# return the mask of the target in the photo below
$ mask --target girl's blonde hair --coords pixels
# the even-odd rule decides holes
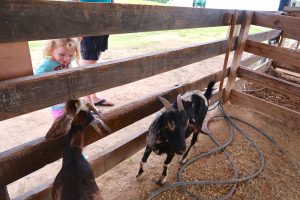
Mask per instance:
[[[45,45],[43,52],[43,56],[44,58],[51,57],[54,49],[58,47],[65,47],[69,49],[73,49],[75,50],[75,54],[74,56],[77,62],[79,58],[79,49],[78,40],[74,38],[61,38],[63,39],[58,39],[48,40]]]

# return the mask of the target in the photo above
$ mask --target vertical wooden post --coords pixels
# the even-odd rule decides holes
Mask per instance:
[[[0,46],[0,81],[14,78],[26,76],[34,74],[33,73],[33,72],[30,54],[29,49],[28,42],[18,42],[14,43],[1,43]]]
[[[279,41],[278,45],[280,48],[283,44],[284,40],[283,34],[282,34]]]
[[[0,200],[9,200],[10,199],[9,196],[6,186],[2,186],[4,187],[0,187]]]
[[[231,24],[229,33],[227,43],[227,47],[225,55],[223,67],[221,77],[219,88],[219,93],[222,90],[223,86],[224,79],[225,75],[225,73],[228,63],[228,61],[231,49],[233,41],[234,34],[236,30],[235,27],[238,15],[238,14],[237,10],[234,14],[232,14],[231,20]]]
[[[295,49],[297,50],[299,48],[300,42],[298,39]]]
[[[237,71],[241,62],[241,60],[248,34],[250,27],[253,14],[253,12],[251,11],[245,11],[243,15],[243,18],[240,32],[233,59],[230,72],[225,89],[225,90],[222,97],[222,101],[225,102],[228,100],[230,93],[233,87],[233,85],[237,75]]]

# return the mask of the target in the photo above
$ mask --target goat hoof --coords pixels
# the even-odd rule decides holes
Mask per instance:
[[[186,163],[187,159],[185,158],[186,159],[181,159],[180,162],[181,165],[184,165]]]
[[[141,170],[140,170],[136,176],[136,178],[138,178],[145,172]]]
[[[163,186],[164,185],[166,181],[166,177],[161,177],[157,180],[155,180],[155,183],[160,186]]]
[[[165,182],[162,182],[159,178],[158,180],[154,180],[155,183],[160,186],[163,186]]]

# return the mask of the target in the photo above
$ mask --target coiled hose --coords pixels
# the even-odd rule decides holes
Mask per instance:
[[[212,117],[205,123],[205,127],[210,138],[216,145],[216,147],[204,153],[198,155],[189,160],[183,165],[181,167],[177,174],[177,182],[173,184],[160,188],[151,193],[147,199],[150,200],[156,197],[162,193],[167,191],[173,189],[185,186],[200,185],[224,185],[233,184],[230,190],[224,195],[221,197],[215,199],[218,200],[224,200],[229,198],[235,191],[238,183],[246,181],[255,177],[259,175],[263,170],[265,166],[265,162],[263,153],[260,149],[255,141],[244,131],[235,124],[234,121],[238,121],[254,129],[264,136],[274,144],[277,145],[277,142],[269,135],[264,131],[244,121],[234,117],[228,115],[224,110],[222,104],[220,101],[215,105],[217,106],[212,106],[214,110],[218,106],[221,112],[221,115]],[[234,172],[233,178],[226,180],[214,180],[192,181],[184,181],[182,178],[182,174],[187,166],[200,159],[208,156],[215,153],[219,152],[223,151],[230,162],[232,168]],[[226,147],[233,142],[234,134],[234,128],[245,137],[255,149],[259,156],[259,168],[253,173],[249,175],[242,177],[238,177],[238,172],[233,159],[230,154],[226,151]],[[229,137],[227,141],[223,144],[221,144],[216,140],[208,129],[208,125],[210,121],[215,119],[224,119],[229,129]],[[203,199],[189,191],[184,190],[188,195],[196,199]]]

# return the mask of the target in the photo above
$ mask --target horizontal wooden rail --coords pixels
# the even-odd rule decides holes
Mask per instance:
[[[292,65],[300,66],[300,51],[295,50],[282,47],[273,46],[258,42],[250,40],[246,41],[245,51],[253,54],[273,59],[274,60],[278,60],[278,61]]]
[[[251,24],[255,25],[262,26],[276,29],[284,31],[287,37],[292,38],[290,39],[300,40],[300,18],[275,14],[264,12],[254,12]]]
[[[274,67],[283,69],[298,73],[300,73],[300,65],[297,66],[284,63],[276,61],[274,61],[273,64]]]
[[[249,56],[243,59],[245,60],[241,61],[241,66],[248,67],[257,62],[261,60],[262,58],[263,60],[263,57],[255,55],[251,55]]]
[[[291,32],[283,32],[282,35],[284,38],[290,38],[288,39],[298,40],[299,41],[300,40],[300,36],[298,32],[297,33]]]
[[[300,113],[283,107],[266,101],[250,95],[236,91],[237,90],[232,90],[230,94],[230,102],[233,104],[237,105],[244,106],[257,111],[263,114],[268,116],[274,120],[279,121],[284,124],[288,126],[299,130],[300,128]]]
[[[14,42],[60,38],[80,36],[95,35],[116,34],[138,32],[178,29],[208,27],[222,26],[231,24],[224,20],[228,13],[233,13],[235,10],[215,9],[208,9],[162,6],[122,4],[101,4],[77,2],[38,1],[34,0],[23,1],[14,0],[0,2],[0,11],[1,15],[0,26],[0,42]],[[242,11],[240,11],[238,23],[242,16]]]
[[[296,17],[300,17],[300,8],[299,7],[295,7],[285,6],[284,9],[284,11],[288,13],[290,15]]]
[[[237,75],[242,79],[244,79],[271,89],[280,93],[281,93],[296,97],[296,98],[300,98],[300,86],[297,84],[274,77],[263,73],[259,73],[243,67],[239,67]]]
[[[184,48],[179,48],[162,52],[153,53],[129,58],[100,63],[86,67],[81,67],[53,72],[39,76],[31,76],[4,81],[0,82],[0,120],[8,119],[20,115],[47,107],[65,101],[70,98],[83,96],[103,90],[129,83],[138,80],[171,70],[196,62],[216,56],[225,53],[227,40],[216,41],[189,46]],[[255,39],[256,35],[261,41],[263,35],[264,40],[268,40],[270,35],[264,32],[252,35]],[[268,31],[274,33],[277,31]],[[113,79],[110,77],[118,77]],[[34,103],[31,102],[34,98]]]
[[[256,34],[252,34],[247,36],[249,37],[246,39],[258,42],[262,42],[267,40],[275,38],[279,36],[280,36],[281,32],[280,30],[276,30],[274,29],[275,30],[266,31]]]
[[[1,153],[0,154],[0,186],[6,185],[19,179],[62,157],[62,151],[64,138],[61,138],[53,140],[47,140],[43,137],[34,140]],[[175,99],[178,93],[183,93],[188,90],[205,88],[207,84],[210,80],[214,80],[219,81],[222,73],[218,72],[204,77],[199,80],[189,83],[183,85],[178,87],[172,88],[164,92],[159,93],[114,109],[111,111],[103,114],[104,120],[112,130],[114,132],[123,128],[159,110],[161,106],[156,96],[163,96],[169,99]],[[85,136],[86,145],[101,139],[101,137],[90,128]],[[229,69],[227,70],[226,75],[227,77]]]
[[[284,6],[284,11],[291,12],[299,12],[300,14],[300,7],[294,7],[288,6]]]

